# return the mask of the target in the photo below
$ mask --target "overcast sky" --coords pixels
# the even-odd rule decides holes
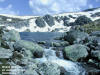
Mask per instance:
[[[100,0],[0,0],[0,14],[5,14],[20,15],[40,15],[51,14],[55,14],[67,12],[73,12],[80,11],[85,9],[92,8],[100,7]]]

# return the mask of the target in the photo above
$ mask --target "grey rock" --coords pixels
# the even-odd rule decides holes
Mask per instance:
[[[79,44],[74,44],[76,45],[73,45],[65,47],[64,52],[64,57],[69,59],[73,61],[80,61],[82,58],[82,60],[87,57],[88,53],[87,51],[87,47],[83,45]]]
[[[18,40],[15,44],[14,42],[14,49],[17,51],[22,51],[23,49],[23,48],[27,50],[30,50],[34,56],[35,57],[42,57],[43,55],[43,51],[44,51],[42,47],[37,44],[36,44],[32,42],[21,40],[19,42]]]
[[[38,66],[40,75],[60,75],[60,69],[58,65],[54,63],[48,62],[44,62],[46,63],[43,63]]]
[[[0,46],[0,58],[12,58],[10,57],[14,54],[13,53],[10,49],[1,48]]]
[[[7,41],[15,41],[13,42],[20,40],[20,36],[18,32],[14,30],[9,30],[11,31],[5,32],[2,36],[2,40]]]
[[[90,34],[92,36],[96,36],[100,37],[100,31],[95,31]]]
[[[41,75],[37,73],[37,69],[38,69],[37,65],[34,63],[30,63],[32,64],[28,64],[26,68],[27,68],[23,74],[24,75]]]
[[[58,42],[52,42],[52,46],[55,47],[60,47],[62,45]]]
[[[52,46],[55,47],[64,47],[69,45],[70,44],[66,41],[63,41],[59,42],[52,42]]]
[[[87,33],[79,31],[80,30],[75,30],[71,31],[67,32],[68,33],[64,36],[64,40],[68,41],[70,44],[74,44],[75,42],[78,43],[83,40],[87,37],[89,37],[89,35]]]

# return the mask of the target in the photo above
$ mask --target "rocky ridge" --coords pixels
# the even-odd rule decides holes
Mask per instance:
[[[24,32],[22,31],[31,32],[53,32],[57,31],[60,32],[64,32],[69,31],[70,27],[70,26],[75,25],[81,24],[88,23],[91,21],[96,21],[94,20],[100,19],[100,8],[96,9],[92,10],[94,11],[85,11],[81,12],[69,13],[65,13],[61,14],[53,15],[52,16],[48,14],[43,16],[14,16],[1,14],[0,17],[0,25],[6,26],[8,30],[9,28],[9,30],[13,29],[19,32]],[[77,18],[81,16],[87,16],[83,18],[88,21],[84,21],[84,23],[80,22],[82,23],[76,23],[80,21],[77,20],[79,19]],[[82,20],[82,18],[78,18],[81,20]],[[91,20],[88,19],[90,18]]]

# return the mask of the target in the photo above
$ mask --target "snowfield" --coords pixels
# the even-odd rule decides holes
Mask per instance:
[[[8,30],[9,28],[9,30],[13,29],[19,32],[27,31],[34,32],[51,32],[56,31],[61,32],[65,32],[70,30],[71,26],[67,27],[66,25],[65,27],[63,21],[58,22],[55,20],[54,19],[55,25],[51,26],[49,26],[45,21],[46,25],[45,27],[38,27],[36,23],[35,22],[37,18],[38,17],[40,16],[20,16],[10,15],[4,14],[0,14],[0,16],[3,16],[12,18],[16,18],[25,20],[26,18],[26,20],[29,19],[29,26],[28,27],[26,26],[22,26],[21,28],[17,28],[13,26],[6,26]],[[99,19],[100,19],[100,17],[91,17],[91,15],[97,13],[95,12],[100,12],[100,8],[96,9],[92,11],[77,12],[71,13],[66,13],[54,15],[51,16],[56,17],[66,16],[71,19],[68,21],[70,22],[74,22],[75,21],[77,17],[84,15],[90,18],[91,18],[92,21]],[[69,15],[74,16],[72,17],[76,17],[74,18],[69,17]],[[12,20],[8,18],[7,21],[12,21]],[[3,25],[5,25],[4,23]],[[1,24],[0,26],[2,26]]]

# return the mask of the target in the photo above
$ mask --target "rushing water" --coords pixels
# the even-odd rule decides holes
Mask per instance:
[[[37,58],[36,60],[40,61],[41,63],[47,61],[58,64],[58,65],[62,67],[69,73],[71,74],[69,75],[85,75],[85,71],[84,68],[83,68],[79,65],[78,64],[78,63],[67,60],[62,59],[57,57],[56,55],[56,51],[54,49],[53,51],[51,47],[48,49],[44,49],[44,53],[43,58]],[[21,37],[22,39],[32,41],[32,39],[36,40],[36,41],[40,40],[39,41],[41,40],[42,41],[50,40],[56,36],[60,36],[62,34],[60,33],[61,34],[57,33],[21,33]],[[62,54],[61,55],[62,57]]]
[[[69,73],[71,74],[69,75],[85,75],[85,71],[82,67],[78,65],[79,64],[71,61],[70,61],[58,58],[56,55],[56,53],[53,49],[52,51],[52,48],[48,48],[50,49],[46,49],[44,50],[44,54],[43,58],[39,58],[35,59],[41,61],[39,62],[44,62],[48,61],[54,63],[55,63],[64,68],[65,68],[65,70]]]

